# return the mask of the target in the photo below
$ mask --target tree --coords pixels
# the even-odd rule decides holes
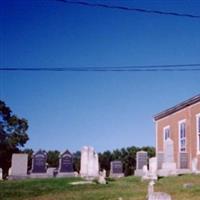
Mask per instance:
[[[74,153],[73,154],[73,167],[76,172],[80,172],[80,163],[81,153],[82,152],[78,151]]]
[[[146,151],[148,154],[149,159],[150,158],[155,156],[155,148],[153,147],[147,146],[145,146],[141,148],[141,150]]]
[[[59,158],[60,152],[56,150],[54,151],[48,151],[47,154],[47,159],[48,167],[58,167],[59,165]]]
[[[24,145],[28,140],[29,138],[27,132],[28,128],[28,124],[27,120],[23,118],[19,118],[15,115],[13,115],[11,110],[4,102],[0,100],[0,167],[2,167],[4,179],[6,175],[7,175],[9,167],[11,166],[11,158],[13,153],[18,152],[19,152],[19,148],[24,146]]]

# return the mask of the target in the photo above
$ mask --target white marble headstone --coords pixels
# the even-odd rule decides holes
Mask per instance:
[[[177,175],[176,163],[174,161],[174,146],[173,148],[174,143],[173,143],[172,139],[168,138],[167,139],[164,144],[164,162],[162,163],[162,167],[160,171],[159,169],[159,175],[162,176],[166,176]]]
[[[192,159],[192,172],[195,173],[197,172],[197,168],[198,160],[199,159],[196,158]]]
[[[99,173],[99,164],[98,155],[95,151],[93,147],[88,146],[84,146],[81,151],[81,166],[80,173],[82,177],[98,177]]]
[[[153,157],[149,159],[149,173],[152,180],[157,180],[157,158],[155,157]]]
[[[148,180],[149,178],[149,171],[147,165],[144,165],[143,168],[143,173],[142,180]]]
[[[174,146],[173,141],[173,140],[169,138],[167,138],[166,142],[165,140],[164,149],[164,162],[166,163],[170,163],[174,162],[174,151],[173,144]]]
[[[11,171],[10,175],[13,176],[25,176],[27,175],[28,163],[28,154],[22,153],[16,153],[18,154],[13,154],[12,157]]]
[[[1,167],[0,169],[0,180],[4,179],[3,178],[3,172]]]

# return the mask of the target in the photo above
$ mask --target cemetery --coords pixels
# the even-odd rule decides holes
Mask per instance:
[[[32,153],[31,156],[25,152],[18,152],[11,154],[11,165],[5,178],[2,168],[0,168],[0,199],[5,200],[18,200],[28,199],[32,200],[61,199],[73,199],[77,200],[82,199],[87,200],[91,199],[130,200],[180,200],[185,199],[196,200],[200,199],[199,195],[200,191],[199,158],[192,150],[192,154],[188,155],[186,143],[186,120],[182,120],[177,122],[179,134],[180,138],[174,137],[175,132],[171,133],[170,127],[174,125],[166,125],[172,123],[169,119],[181,111],[186,108],[188,113],[192,108],[196,119],[194,125],[200,132],[200,115],[195,113],[199,111],[199,106],[195,107],[200,100],[198,96],[170,109],[160,113],[154,117],[156,124],[156,145],[155,152],[151,153],[148,148],[139,148],[133,147],[134,153],[130,154],[131,147],[121,150],[133,156],[127,168],[127,161],[122,157],[112,155],[109,159],[109,167],[102,163],[102,154],[96,152],[94,147],[90,146],[82,146],[80,153],[80,166],[75,168],[74,163],[75,155],[68,150],[59,153],[59,160],[58,165],[52,166],[48,164],[48,156],[47,152],[41,149]],[[177,147],[177,141],[181,140]],[[176,153],[179,148],[180,153]],[[199,142],[196,146],[199,148]],[[31,167],[29,166],[31,160]]]
[[[194,200],[199,200],[199,196],[194,194],[199,192],[200,178],[198,174],[194,174],[178,176],[178,172],[174,163],[173,152],[173,141],[169,138],[167,138],[163,161],[161,169],[158,169],[157,164],[157,158],[153,157],[149,158],[148,153],[143,150],[136,152],[136,169],[134,175],[126,177],[124,177],[122,160],[114,160],[110,162],[110,169],[109,176],[107,176],[106,170],[100,171],[99,160],[98,155],[93,147],[89,146],[81,147],[80,172],[75,172],[73,166],[73,155],[67,150],[60,154],[58,168],[48,168],[47,161],[47,154],[44,150],[39,150],[32,155],[32,169],[28,171],[28,155],[24,153],[16,153],[12,155],[12,164],[9,172],[8,181],[0,181],[0,199],[12,200],[25,199],[35,200],[64,199],[93,199],[130,200],[140,200],[144,199],[153,200],[180,200],[185,196],[189,196],[193,194],[189,199]]]

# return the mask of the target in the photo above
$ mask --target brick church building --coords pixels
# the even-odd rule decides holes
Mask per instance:
[[[155,115],[154,118],[156,129],[156,154],[158,165],[158,169],[160,169],[162,165],[163,161],[164,144],[167,138],[173,139],[174,162],[176,163],[176,168],[179,170],[191,171],[193,167],[193,163],[196,159],[196,167],[200,172],[200,95],[196,96],[191,98],[178,104],[175,106],[165,110]]]

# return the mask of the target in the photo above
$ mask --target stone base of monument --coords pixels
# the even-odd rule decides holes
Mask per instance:
[[[46,173],[32,173],[28,176],[31,178],[48,178],[53,177],[51,176]]]
[[[64,173],[60,172],[55,176],[58,177],[75,177],[75,173],[73,172],[62,172]]]
[[[108,177],[115,178],[120,178],[124,177],[124,173],[110,173],[110,176]]]
[[[143,170],[144,169],[136,169],[134,173],[134,176],[137,176],[142,177],[144,173]]]
[[[47,171],[47,175],[50,177],[55,177],[57,174],[57,169],[52,167],[53,168],[48,168]]]
[[[147,176],[142,176],[141,180],[144,181],[149,181],[147,180],[156,181],[158,180],[158,176],[156,175],[150,175],[150,174]]]
[[[87,181],[91,181],[99,179],[98,178],[98,176],[84,176],[83,178],[83,176],[81,177]]]
[[[9,180],[19,180],[28,179],[29,177],[29,175],[11,175],[6,178]]]
[[[163,177],[168,176],[176,176],[177,174],[176,163],[172,162],[168,163],[163,163],[162,165],[162,169],[158,170],[158,176],[165,176]]]
[[[181,174],[179,175],[184,174],[191,174],[192,172],[192,170],[188,169],[178,169],[176,170],[178,175]]]

